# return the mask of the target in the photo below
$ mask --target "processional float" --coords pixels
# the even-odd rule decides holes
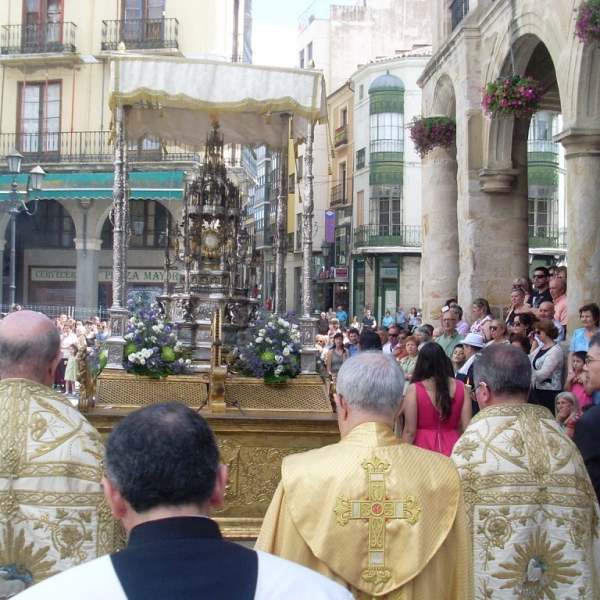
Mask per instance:
[[[299,328],[304,350],[301,357],[302,374],[316,374],[315,320],[312,314],[313,261],[312,252],[313,196],[312,148],[315,123],[325,117],[325,92],[322,74],[311,70],[280,69],[235,63],[123,55],[115,57],[111,64],[111,103],[115,126],[115,154],[113,278],[113,305],[110,310],[112,335],[109,341],[108,372],[121,369],[127,319],[126,296],[128,199],[127,195],[127,146],[130,140],[162,140],[197,149],[204,146],[204,158],[197,174],[186,178],[181,219],[172,225],[176,239],[174,252],[165,256],[165,291],[158,299],[167,319],[177,330],[178,339],[192,351],[196,375],[205,375],[208,400],[216,396],[216,389],[223,391],[224,371],[222,357],[235,345],[239,333],[248,327],[257,310],[257,301],[248,297],[247,286],[240,273],[248,241],[243,222],[239,190],[228,177],[223,154],[224,143],[243,144],[264,144],[286,155],[290,137],[305,142],[305,189],[303,209],[303,248],[302,314]],[[276,238],[281,242],[285,238],[284,199],[280,193],[277,209],[278,225]],[[278,252],[277,264],[282,289],[284,252]],[[170,269],[178,269],[178,280],[171,290],[168,285]],[[216,401],[208,404],[212,410],[224,410],[225,404]],[[215,322],[220,325],[216,336]]]

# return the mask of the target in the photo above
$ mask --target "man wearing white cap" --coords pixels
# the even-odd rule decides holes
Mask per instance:
[[[463,381],[466,385],[473,386],[473,370],[475,358],[482,350],[485,345],[484,337],[478,333],[468,333],[462,342],[465,356],[467,359],[465,363],[457,373],[456,379]],[[476,402],[473,402],[473,414],[475,414],[479,411],[479,407]]]

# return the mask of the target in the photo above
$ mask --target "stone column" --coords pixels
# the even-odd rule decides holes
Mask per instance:
[[[459,273],[459,247],[457,217],[457,165],[455,151],[437,148],[427,154],[423,162],[422,171],[422,211],[423,217],[421,279],[421,301],[423,312],[423,322],[438,325],[441,307],[447,298],[456,297]]]
[[[77,260],[76,301],[76,306],[84,308],[96,308],[98,305],[98,280],[99,258],[102,241],[101,239],[79,238],[74,238]]]
[[[569,334],[581,325],[579,318],[579,307],[590,302],[600,303],[600,245],[597,240],[600,229],[600,205],[598,198],[600,187],[600,131],[569,129],[562,133],[556,138],[565,146],[567,193],[568,269],[568,285],[567,289],[568,307],[568,319],[567,330]]]

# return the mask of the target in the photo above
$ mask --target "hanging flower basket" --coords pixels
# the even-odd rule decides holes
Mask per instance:
[[[414,144],[416,152],[422,158],[435,147],[440,147],[446,149],[450,149],[455,147],[456,139],[456,124],[455,119],[443,116],[435,117],[415,117],[409,124],[410,136]]]
[[[575,34],[581,41],[587,44],[595,44],[600,46],[600,0],[583,0],[579,8],[574,10],[577,14],[575,26]]]
[[[530,117],[539,110],[541,102],[544,96],[544,91],[538,81],[530,77],[515,76],[502,76],[492,82],[488,82],[483,92],[482,106],[486,114],[491,117],[496,116],[511,116],[519,118],[526,118]]]

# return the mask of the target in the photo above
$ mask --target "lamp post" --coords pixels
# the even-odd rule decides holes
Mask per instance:
[[[8,169],[12,176],[9,213],[11,217],[10,272],[9,295],[9,305],[12,306],[15,302],[16,280],[16,220],[21,211],[31,216],[37,211],[38,201],[38,193],[42,188],[44,178],[46,174],[42,168],[38,165],[30,171],[26,193],[27,197],[30,190],[35,192],[35,203],[34,208],[31,212],[27,207],[26,204],[19,196],[17,177],[20,173],[23,157],[15,148],[7,156]]]

